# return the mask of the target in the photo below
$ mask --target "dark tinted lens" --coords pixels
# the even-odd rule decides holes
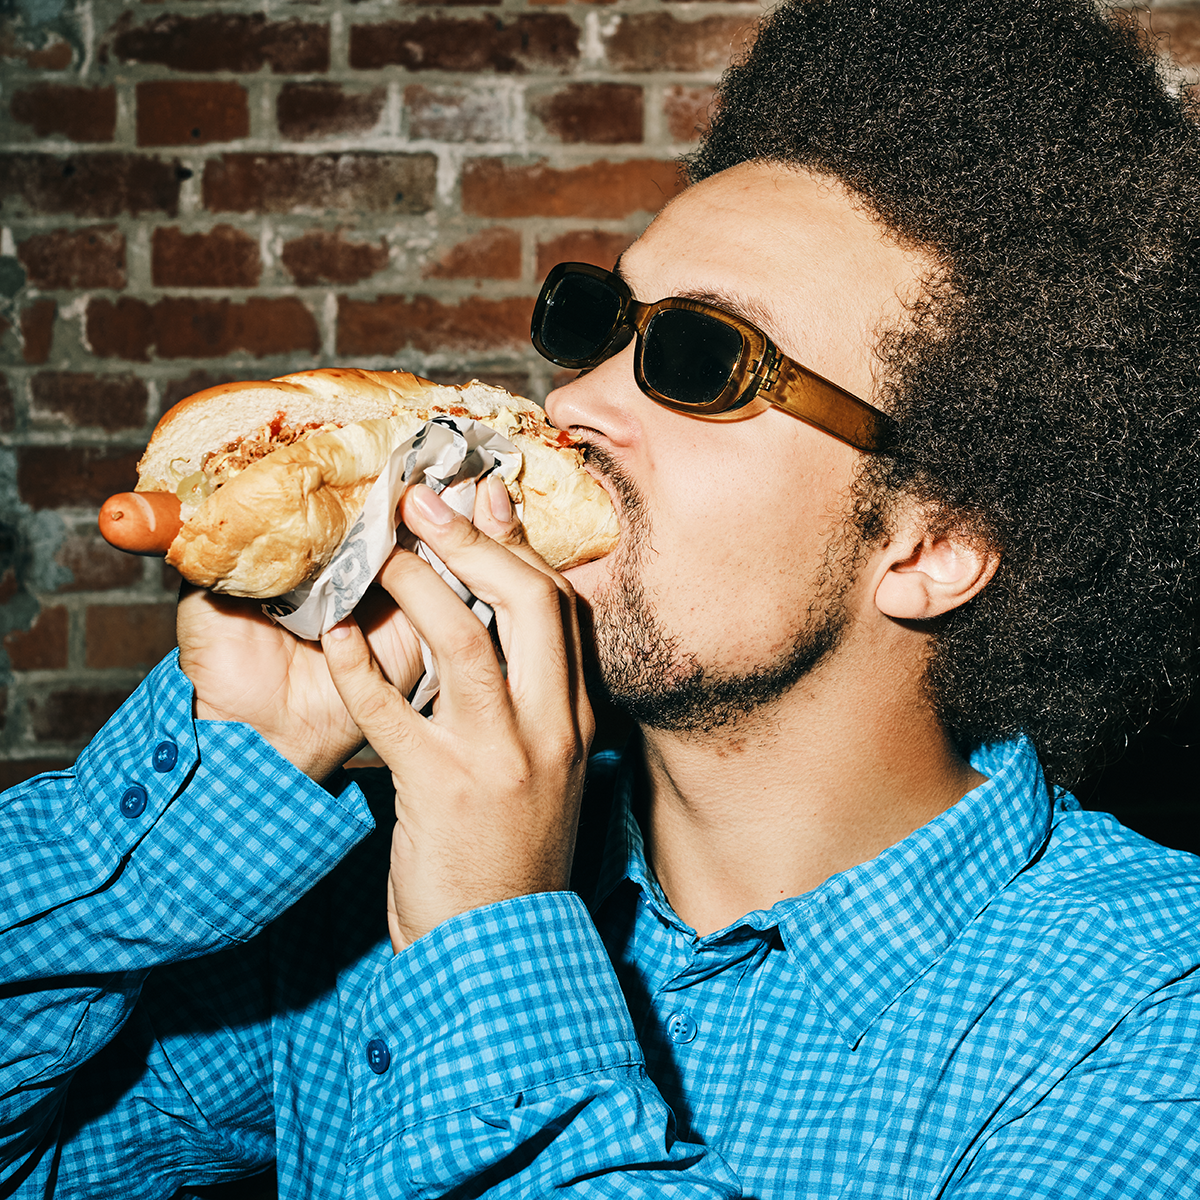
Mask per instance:
[[[609,339],[620,314],[621,300],[617,292],[602,280],[584,274],[568,274],[558,282],[549,296],[543,310],[540,334],[542,343],[548,356],[555,361],[576,362],[593,358],[602,350]]]
[[[680,309],[665,309],[654,316],[645,331],[642,365],[644,378],[652,388],[678,403],[699,405],[712,402],[726,386],[741,354],[742,336],[736,329],[707,315]]]

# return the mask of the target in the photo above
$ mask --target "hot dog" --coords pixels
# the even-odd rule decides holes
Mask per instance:
[[[189,581],[229,594],[267,598],[283,594],[318,574],[339,545],[390,453],[437,413],[473,418],[491,426],[521,449],[523,462],[505,482],[514,501],[523,503],[523,520],[530,542],[551,566],[562,569],[608,552],[616,542],[617,524],[607,494],[582,467],[582,455],[568,435],[548,424],[538,405],[477,381],[460,387],[443,386],[406,373],[331,369],[299,373],[264,382],[222,385],[183,400],[162,417],[138,466],[139,481],[135,492],[111,497],[101,511],[101,533],[115,546],[134,553],[163,554]]]

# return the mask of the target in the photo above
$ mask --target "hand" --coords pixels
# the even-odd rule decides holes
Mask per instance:
[[[429,565],[410,553],[398,550],[381,572],[381,582],[432,649],[442,689],[428,720],[411,709],[403,687],[393,686],[353,620],[335,627],[322,640],[330,673],[350,715],[393,772],[397,820],[393,833],[387,915],[393,946],[399,951],[453,915],[503,899],[568,886],[580,796],[594,722],[583,687],[579,629],[571,587],[529,549],[500,481],[488,479],[477,491],[474,526],[423,486],[410,488],[400,505],[404,521],[476,595],[495,609],[498,636],[507,662],[507,679],[489,633]]]
[[[241,721],[254,727],[278,752],[319,783],[364,744],[363,734],[349,715],[331,679],[320,645],[299,639],[263,615],[259,601],[222,596],[184,584],[176,618],[181,667],[196,689],[196,718]],[[374,653],[400,687],[412,689],[421,673],[420,647],[410,625],[383,591],[372,589],[356,609]]]

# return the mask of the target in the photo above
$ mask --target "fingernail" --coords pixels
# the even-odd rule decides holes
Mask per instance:
[[[417,485],[413,491],[413,501],[423,515],[436,524],[446,524],[453,520],[455,513],[437,494],[424,485]]]
[[[496,521],[506,524],[512,519],[512,505],[508,491],[502,480],[498,476],[492,475],[486,478],[485,485],[488,490],[488,497],[491,513]]]
[[[326,632],[325,637],[330,640],[340,640],[349,636],[350,632],[350,623],[353,618],[347,617],[338,623]]]

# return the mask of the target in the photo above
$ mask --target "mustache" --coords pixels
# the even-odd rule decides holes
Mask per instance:
[[[608,450],[593,443],[586,443],[582,446],[585,462],[608,482],[619,499],[623,512],[630,524],[636,524],[645,514],[644,498],[622,466]]]

